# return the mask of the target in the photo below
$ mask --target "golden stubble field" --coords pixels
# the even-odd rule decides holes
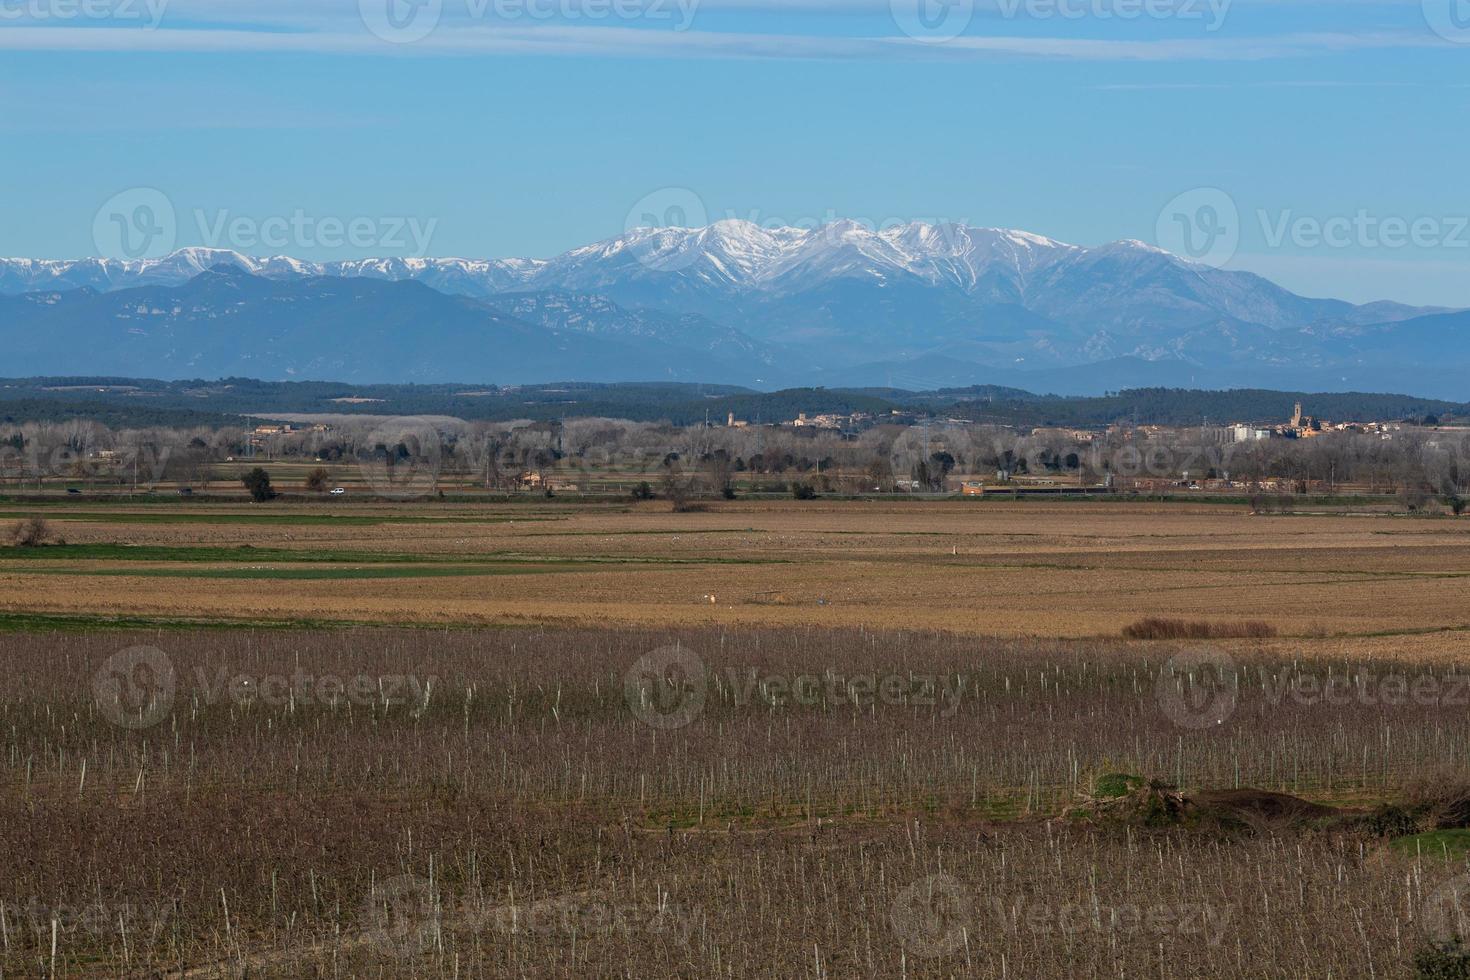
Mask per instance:
[[[316,504],[218,505],[187,502],[134,506],[89,503],[38,508],[68,546],[0,552],[0,610],[6,613],[183,619],[470,625],[789,625],[937,629],[981,635],[1068,637],[1111,635],[1142,616],[1269,623],[1292,648],[1415,653],[1456,645],[1470,619],[1470,520],[1341,514],[1259,517],[1233,505],[1106,502],[819,502],[716,502],[695,513],[673,513],[668,504]],[[10,504],[3,522],[28,511]]]

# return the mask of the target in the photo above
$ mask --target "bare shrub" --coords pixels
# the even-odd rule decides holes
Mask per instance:
[[[305,480],[305,489],[311,492],[324,493],[331,489],[331,473],[326,469],[318,466],[308,473]]]
[[[10,538],[13,544],[20,547],[40,547],[52,542],[63,543],[51,527],[48,522],[37,515],[15,523],[10,532]]]
[[[1218,623],[1149,617],[1140,620],[1124,628],[1122,634],[1126,639],[1145,640],[1193,640],[1247,638],[1269,638],[1277,635],[1277,630],[1267,623],[1256,621],[1233,623]]]
[[[1444,771],[1407,784],[1404,793],[1404,807],[1421,817],[1421,829],[1447,830],[1470,827],[1470,784],[1450,771]]]
[[[1422,512],[1432,500],[1428,492],[1421,487],[1413,486],[1405,486],[1399,494],[1399,501],[1407,513],[1416,514]]]
[[[673,513],[683,513],[694,512],[703,508],[693,502],[697,488],[693,477],[684,477],[671,469],[665,475],[663,482],[663,495],[671,502]]]

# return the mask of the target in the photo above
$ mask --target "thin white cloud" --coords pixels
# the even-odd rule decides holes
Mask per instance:
[[[1104,40],[1069,38],[959,37],[942,46],[979,55],[994,54],[1085,60],[1142,61],[1250,61],[1300,57],[1379,49],[1449,47],[1448,42],[1426,33],[1385,33],[1309,33],[1262,37],[1226,37],[1218,36],[1156,40]]]
[[[92,0],[97,13],[82,15],[53,3],[11,3],[0,11],[0,33],[15,26],[83,27],[133,26],[145,18],[178,29],[192,28],[274,32],[352,33],[361,28],[364,15],[360,0]],[[479,24],[573,21],[590,26],[620,20],[665,20],[673,16],[738,15],[779,23],[782,17],[890,19],[893,0],[437,0],[437,13],[446,28]],[[1146,18],[1140,13],[1139,0],[1043,0],[1041,12],[1032,12],[1018,0],[958,0],[960,9],[972,10],[975,21],[1064,22],[1068,28],[1091,22],[1110,25],[1147,20],[1200,20],[1207,13],[1222,18],[1234,7],[1249,8],[1254,15],[1350,9],[1390,11],[1395,21],[1422,20],[1421,0],[1150,0]],[[372,10],[414,0],[372,0],[365,9]],[[1213,3],[1222,5],[1218,11],[1200,9]]]
[[[1426,82],[1379,80],[1356,81],[1314,80],[1277,80],[1269,81],[1218,83],[1118,83],[1087,86],[1093,90],[1129,92],[1150,91],[1235,91],[1243,89],[1334,89],[1357,88],[1452,88],[1460,85],[1443,85]]]
[[[280,23],[307,20],[319,22],[358,17],[357,0],[167,0],[170,15],[215,22],[269,22]],[[700,10],[849,15],[889,14],[891,0],[699,0]],[[1351,6],[1361,9],[1378,8],[1389,10],[1418,9],[1423,0],[1231,0],[1235,4],[1280,10]],[[974,0],[974,9],[996,11],[1006,8],[1002,0]],[[462,10],[468,7],[470,0],[445,0],[445,14],[450,15],[457,7]],[[575,5],[607,7],[606,0],[566,0]],[[1111,4],[1123,7],[1126,0],[1105,0]],[[1188,0],[1174,0],[1183,5]]]
[[[568,55],[632,57],[906,60],[986,60],[1002,58],[1091,61],[1248,61],[1318,56],[1365,50],[1452,47],[1428,32],[1354,34],[1344,33],[1304,33],[1262,37],[1204,37],[1161,39],[1090,39],[1070,37],[964,36],[942,43],[902,37],[844,37],[622,27],[545,25],[501,26],[444,26],[412,44],[388,44],[363,29],[286,31],[228,28],[36,27],[0,27],[0,50],[77,52],[192,53],[266,52],[397,56]]]

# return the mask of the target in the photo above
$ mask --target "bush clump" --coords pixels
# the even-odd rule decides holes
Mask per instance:
[[[1114,799],[1126,796],[1138,788],[1145,786],[1148,782],[1142,777],[1137,775],[1124,773],[1110,773],[1098,776],[1094,783],[1094,797],[1100,799]]]
[[[1216,623],[1149,617],[1140,620],[1124,628],[1121,633],[1126,639],[1147,640],[1193,640],[1247,638],[1268,638],[1277,636],[1277,630],[1267,623],[1256,621],[1233,623]]]
[[[1449,941],[1428,943],[1417,950],[1413,960],[1415,980],[1470,980],[1470,950],[1461,939],[1457,938]]]
[[[1099,777],[1094,784],[1094,792],[1066,815],[1072,819],[1103,825],[1128,825],[1155,828],[1175,827],[1184,820],[1186,803],[1182,795],[1170,784],[1130,774],[1109,774]]]
[[[65,542],[56,534],[47,521],[37,515],[22,520],[11,527],[9,535],[12,544],[19,547],[40,547],[51,543],[64,544]]]
[[[271,480],[267,471],[261,467],[255,467],[241,476],[241,482],[249,493],[253,501],[260,503],[272,500],[278,495],[272,486]]]

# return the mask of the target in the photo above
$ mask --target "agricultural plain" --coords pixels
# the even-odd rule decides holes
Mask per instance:
[[[5,521],[42,515],[47,539],[0,553],[0,970],[7,976],[1427,977],[1459,975],[1470,908],[1470,658],[1464,655],[1470,522],[1366,510],[1257,515],[1231,503],[732,501],[677,514],[665,503],[77,502],[6,504]]]
[[[587,626],[854,626],[952,631],[969,635],[1066,637],[1115,636],[1128,623],[1148,615],[1204,620],[1261,620],[1300,647],[1359,645],[1398,635],[1408,650],[1433,650],[1438,643],[1421,639],[1470,627],[1470,522],[1444,517],[1415,518],[1372,511],[1253,516],[1245,506],[1026,501],[884,502],[713,502],[694,513],[672,513],[667,503],[359,504],[56,504],[3,509],[2,521],[41,513],[65,545],[0,549],[0,611],[12,616],[107,617],[161,622]]]

